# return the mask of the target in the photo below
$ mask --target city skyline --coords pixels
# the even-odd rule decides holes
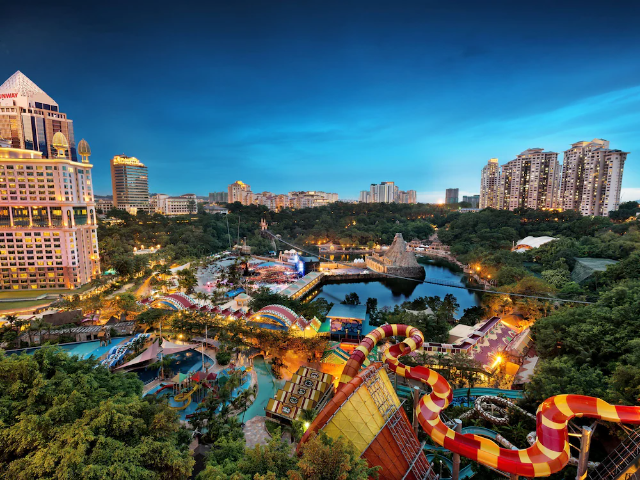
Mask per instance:
[[[562,153],[573,141],[603,138],[631,153],[623,181],[621,201],[640,198],[640,172],[632,158],[640,149],[640,86],[636,85],[640,67],[633,59],[639,33],[635,28],[636,11],[617,4],[599,13],[599,30],[587,33],[567,32],[566,23],[588,21],[594,11],[583,1],[549,15],[536,6],[506,4],[498,8],[470,3],[465,7],[408,2],[398,9],[385,2],[342,4],[340,9],[319,9],[314,5],[268,5],[251,1],[253,7],[209,5],[190,30],[180,26],[162,38],[156,29],[168,15],[176,16],[176,25],[188,13],[160,8],[149,17],[147,9],[129,10],[126,16],[105,15],[100,6],[82,9],[49,10],[46,6],[9,6],[13,21],[6,26],[8,42],[1,44],[9,56],[0,73],[2,81],[20,70],[52,97],[77,125],[76,138],[86,138],[93,146],[97,195],[109,194],[109,158],[124,152],[149,166],[149,191],[177,195],[190,190],[202,195],[223,189],[238,176],[276,192],[302,189],[335,191],[344,199],[356,199],[362,186],[388,177],[392,167],[394,181],[418,192],[418,201],[441,202],[446,185],[457,185],[461,196],[478,194],[478,170],[492,157],[505,164],[524,149],[540,147]],[[73,76],[51,75],[57,60],[44,55],[37,63],[25,64],[42,46],[38,27],[52,24],[78,31],[65,42],[66,55],[83,63]],[[574,59],[596,56],[615,66],[616,75],[602,68],[573,69]],[[544,21],[546,36],[538,38],[522,26]],[[482,22],[483,30],[466,33],[463,27]],[[189,168],[174,169],[176,160]],[[198,28],[204,19],[210,28]],[[614,33],[625,30],[624,40]]]

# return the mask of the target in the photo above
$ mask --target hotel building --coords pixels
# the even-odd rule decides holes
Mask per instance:
[[[481,179],[479,209],[490,208],[498,209],[498,190],[500,178],[500,170],[497,158],[491,158],[482,170]]]
[[[64,135],[68,143],[64,153],[65,157],[77,162],[77,154],[72,120],[68,119],[66,114],[60,112],[58,104],[19,70],[0,86],[0,138],[8,139],[10,148],[37,151],[41,153],[41,158],[56,158],[57,154],[53,146],[53,138],[55,133],[60,132]]]
[[[575,210],[584,215],[607,216],[609,212],[617,209],[620,202],[620,193],[624,166],[628,153],[622,151],[609,148],[609,141],[601,139],[595,139],[590,142],[582,141],[572,144],[571,148],[564,152],[564,161],[560,196],[564,210]]]
[[[113,201],[114,208],[128,211],[129,213],[136,214],[138,210],[150,211],[147,167],[136,158],[123,155],[116,155],[111,160],[111,173],[112,179]]]
[[[60,131],[51,136],[54,155],[46,158],[41,151],[13,147],[13,140],[0,140],[0,290],[17,290],[75,288],[87,283],[100,273],[95,209],[91,173],[92,166],[89,162],[90,149],[86,141],[81,140],[78,146],[78,152],[82,157],[82,163],[74,162],[67,154],[70,150],[69,142]]]

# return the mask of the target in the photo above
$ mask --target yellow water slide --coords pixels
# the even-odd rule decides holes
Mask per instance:
[[[200,384],[196,384],[193,389],[187,392],[181,392],[174,396],[174,401],[178,402],[182,402],[186,401],[185,405],[177,406],[178,407],[171,406],[169,407],[175,410],[183,410],[187,408],[190,404],[192,400],[191,397],[200,387]]]

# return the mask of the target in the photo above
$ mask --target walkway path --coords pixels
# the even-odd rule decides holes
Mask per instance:
[[[266,445],[271,438],[268,433],[265,425],[266,417],[262,416],[256,416],[246,422],[243,428],[247,448],[253,448],[257,445]]]

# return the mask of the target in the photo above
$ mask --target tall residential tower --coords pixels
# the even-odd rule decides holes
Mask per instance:
[[[546,152],[539,148],[529,148],[520,154],[513,160],[502,166],[498,195],[498,206],[502,209],[514,210],[519,208],[542,209],[557,208],[558,191],[560,183],[560,166],[558,162],[558,154],[554,152]]]
[[[498,162],[498,158],[491,158],[486,166],[482,168],[479,209],[490,208],[498,209],[498,191],[500,175]]]
[[[590,142],[582,141],[572,144],[571,148],[564,152],[564,161],[562,183],[560,194],[564,209],[573,209],[584,215],[607,216],[609,212],[617,209],[620,202],[620,194],[624,165],[628,152],[609,148],[609,141],[601,139],[595,139]]]

